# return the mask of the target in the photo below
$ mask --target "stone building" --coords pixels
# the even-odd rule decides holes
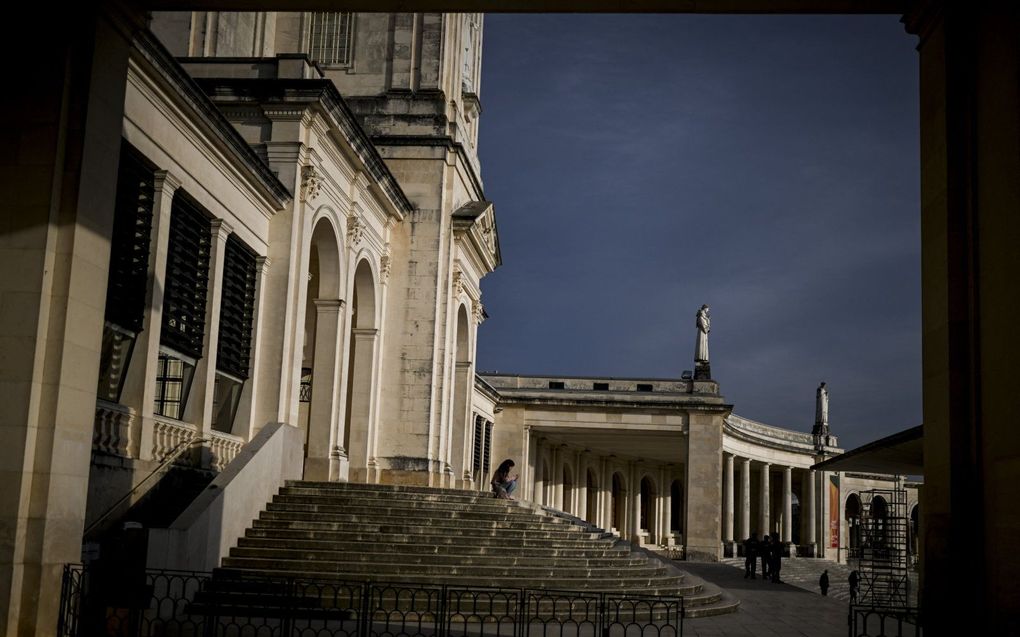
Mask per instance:
[[[11,211],[4,219],[0,297],[3,345],[4,445],[0,515],[0,629],[6,634],[53,633],[62,565],[80,560],[83,538],[124,517],[120,507],[142,504],[172,459],[192,472],[170,490],[184,498],[213,473],[232,475],[241,494],[208,534],[229,545],[237,518],[248,521],[282,479],[299,477],[416,483],[484,489],[494,457],[522,457],[523,494],[589,516],[637,541],[684,543],[694,554],[719,555],[749,527],[774,527],[798,547],[832,548],[832,487],[844,507],[835,544],[851,545],[856,491],[891,480],[877,475],[810,476],[814,437],[737,418],[710,379],[668,381],[475,376],[476,327],[484,317],[478,281],[501,262],[493,209],[483,195],[476,152],[481,19],[467,14],[157,14],[149,34],[141,9],[118,3],[82,6],[50,20],[50,46],[29,48],[19,32],[5,41],[10,58],[32,49],[32,63],[11,65],[11,81],[22,88],[5,99],[5,186]],[[905,21],[922,39],[925,343],[925,454],[935,486],[925,490],[925,558],[936,576],[923,582],[933,620],[964,607],[984,610],[982,625],[1006,627],[1017,604],[1008,584],[1016,557],[994,550],[1015,534],[1010,510],[1017,439],[1009,428],[1011,351],[1017,339],[1007,311],[1017,291],[1009,276],[978,278],[973,272],[1015,271],[1015,192],[1008,189],[1016,157],[1016,97],[1000,93],[1015,63],[1015,15],[967,14],[938,2],[912,4]],[[640,440],[665,440],[675,458]]]

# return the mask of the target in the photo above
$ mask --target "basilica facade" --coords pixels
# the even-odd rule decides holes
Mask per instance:
[[[676,379],[623,379],[479,374],[474,363],[479,327],[485,318],[480,281],[502,263],[494,206],[484,195],[477,150],[482,39],[481,14],[257,13],[158,13],[129,40],[120,136],[108,145],[117,183],[110,229],[94,234],[84,220],[75,227],[96,248],[58,270],[82,296],[82,315],[66,322],[67,340],[84,363],[48,386],[60,411],[49,457],[25,440],[25,455],[41,458],[31,471],[52,479],[40,509],[6,519],[21,562],[10,568],[5,587],[45,624],[63,563],[92,558],[125,521],[181,531],[147,553],[150,565],[193,568],[196,546],[211,547],[202,566],[212,567],[285,479],[368,482],[488,490],[490,473],[502,458],[517,459],[521,498],[570,513],[641,545],[684,547],[687,556],[714,559],[739,553],[738,542],[751,533],[775,532],[794,554],[842,559],[853,540],[852,496],[873,486],[903,483],[889,476],[842,476],[810,469],[819,460],[840,452],[834,437],[769,426],[735,415],[709,370],[706,339],[692,375]],[[212,531],[205,486],[217,474],[224,483]],[[33,548],[35,528],[45,528],[47,546]]]

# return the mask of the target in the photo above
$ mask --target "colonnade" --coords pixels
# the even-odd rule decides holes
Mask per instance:
[[[726,545],[741,542],[755,532],[759,538],[764,534],[777,534],[783,543],[803,546],[812,556],[820,542],[818,533],[824,529],[819,483],[823,475],[810,469],[773,463],[723,452],[722,542]]]
[[[537,444],[528,468],[531,477],[521,497],[543,505],[558,509],[618,534],[623,538],[646,545],[675,545],[683,542],[683,466],[620,458],[562,444],[551,444],[543,441]]]

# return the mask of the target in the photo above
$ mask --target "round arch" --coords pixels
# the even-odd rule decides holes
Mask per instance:
[[[340,298],[342,281],[340,240],[328,209],[321,209],[312,224],[307,247],[306,297],[300,375],[296,380],[298,404],[298,424],[305,432],[305,454],[304,475],[305,479],[324,480],[342,478],[344,472],[339,455],[334,452],[338,422],[339,386],[340,366],[337,355],[342,337],[343,303]]]
[[[378,340],[378,315],[375,272],[368,257],[356,260],[350,284],[348,323],[348,351],[346,371],[346,394],[345,415],[342,440],[349,459],[353,479],[360,481],[371,481],[375,478],[369,473],[369,463],[372,453],[370,442],[374,437],[374,427],[373,423],[376,370],[376,351]]]
[[[453,374],[452,401],[447,428],[450,443],[449,456],[447,460],[455,478],[463,488],[467,488],[470,477],[470,454],[468,430],[470,423],[470,399],[473,383],[470,312],[465,304],[460,304],[456,312],[453,356],[454,364]]]
[[[863,507],[860,496],[855,492],[851,492],[846,498],[844,504],[844,517],[847,527],[847,543],[852,557],[857,550],[860,549],[862,542],[862,535],[861,518],[863,511]]]

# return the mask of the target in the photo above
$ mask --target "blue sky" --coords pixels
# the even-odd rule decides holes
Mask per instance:
[[[713,375],[737,414],[775,425],[810,431],[816,386],[824,379],[831,390],[830,423],[846,448],[921,423],[919,162],[917,60],[914,41],[894,16],[490,15],[485,17],[480,148],[486,197],[495,201],[504,265],[483,281],[483,300],[490,317],[479,330],[478,370],[518,373],[674,377],[693,367],[694,317],[702,302],[712,306],[711,354]]]

